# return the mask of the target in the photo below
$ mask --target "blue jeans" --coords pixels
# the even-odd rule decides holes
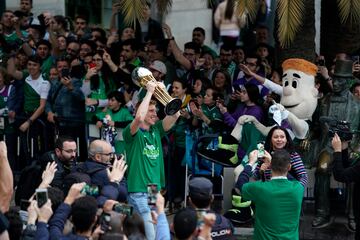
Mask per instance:
[[[149,240],[154,240],[155,238],[155,231],[154,226],[152,222],[151,212],[150,208],[148,204],[148,198],[147,193],[129,193],[128,196],[128,203],[132,205],[133,205],[135,212],[139,213],[143,219],[145,228],[146,238]]]

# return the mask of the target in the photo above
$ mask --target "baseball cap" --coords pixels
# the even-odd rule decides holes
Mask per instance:
[[[195,177],[189,181],[189,195],[191,198],[202,199],[207,199],[211,198],[213,190],[213,186],[212,182],[208,179],[203,177]]]
[[[157,71],[163,74],[166,74],[167,73],[166,66],[162,61],[156,60],[154,61],[153,61],[151,65],[150,64],[149,68]]]

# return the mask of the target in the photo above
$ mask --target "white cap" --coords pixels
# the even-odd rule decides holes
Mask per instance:
[[[149,68],[157,71],[163,74],[166,74],[167,73],[166,66],[162,61],[156,60],[154,61],[153,61],[151,65],[150,64]]]

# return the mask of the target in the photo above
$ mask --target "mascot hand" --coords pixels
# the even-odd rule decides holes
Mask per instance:
[[[286,110],[284,106],[281,104],[277,103],[275,104],[278,109],[282,112]]]
[[[249,122],[253,122],[252,123],[256,121],[256,118],[254,116],[248,115],[244,115],[242,116],[238,119],[238,123],[242,125],[245,123]]]

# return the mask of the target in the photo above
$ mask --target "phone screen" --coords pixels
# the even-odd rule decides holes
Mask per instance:
[[[70,72],[68,68],[65,68],[61,70],[61,76],[64,77],[70,77]]]
[[[100,222],[101,230],[105,232],[109,229],[111,219],[111,215],[108,213],[102,213],[101,217],[100,218]]]
[[[352,57],[354,65],[355,64],[359,64],[359,60],[360,60],[358,55],[356,56],[354,56]]]
[[[156,204],[157,192],[158,194],[157,184],[149,184],[147,185],[148,197],[148,204],[150,205],[154,205]]]
[[[36,198],[39,209],[41,207],[47,202],[48,198],[48,193],[47,189],[36,189]]]
[[[132,216],[133,210],[133,206],[126,204],[118,203],[114,205],[113,208],[114,211],[125,215]]]
[[[197,216],[197,226],[200,227],[204,222],[204,216],[205,216],[207,212],[206,209],[198,209],[196,210]]]
[[[325,66],[325,60],[324,59],[320,59],[318,62],[318,65],[321,66]]]

